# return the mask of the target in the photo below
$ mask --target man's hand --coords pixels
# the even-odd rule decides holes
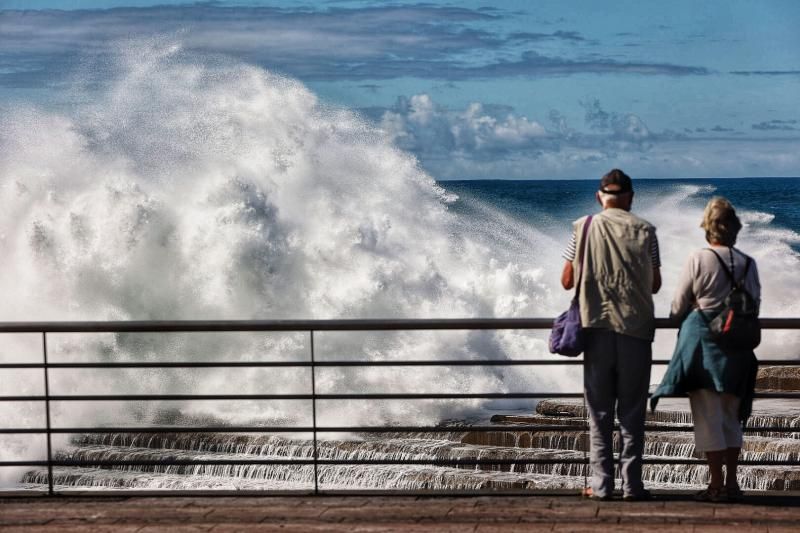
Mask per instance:
[[[567,290],[574,288],[574,272],[572,262],[567,261],[564,266],[561,277],[561,283],[564,289]]]

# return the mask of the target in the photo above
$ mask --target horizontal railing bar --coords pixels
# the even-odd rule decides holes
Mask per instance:
[[[315,429],[319,433],[450,433],[473,432],[544,432],[577,433],[586,432],[586,426],[547,425],[515,425],[502,426],[393,426],[389,427],[367,426],[320,426]],[[206,427],[145,427],[80,427],[52,428],[50,433],[65,434],[110,434],[114,433],[131,434],[213,433],[310,433],[314,431],[313,426],[228,426]],[[743,432],[760,433],[766,432],[783,433],[800,433],[800,427],[782,426],[745,427]],[[692,432],[693,426],[688,425],[666,426],[646,425],[645,432]],[[0,434],[42,434],[47,432],[47,428],[1,428]],[[614,426],[615,431],[620,426]]]
[[[544,392],[540,393],[529,393],[516,392],[512,393],[377,393],[305,394],[213,394],[203,395],[199,394],[143,395],[71,395],[29,396],[0,396],[0,402],[49,401],[177,401],[200,400],[360,400],[387,400],[400,399],[423,400],[492,399],[539,399],[562,398],[583,398],[583,393]],[[800,399],[800,392],[761,392],[754,395],[755,399]],[[686,395],[664,395],[663,398],[686,398]]]
[[[52,401],[157,401],[212,400],[354,400],[409,399],[425,400],[432,399],[502,399],[575,398],[582,397],[584,393],[377,393],[373,394],[355,393],[343,393],[339,394],[229,394],[213,394],[203,395],[199,394],[131,395],[50,395],[48,399]],[[44,401],[46,396],[0,396],[0,401]]]
[[[344,319],[322,320],[177,320],[155,321],[72,321],[0,322],[0,333],[60,333],[145,332],[214,332],[237,331],[341,331],[412,330],[541,329],[552,328],[553,318],[461,318],[457,319]],[[800,329],[800,318],[763,318],[759,320],[763,329]],[[662,329],[676,329],[680,323],[668,318],[655,319],[656,327]]]
[[[273,497],[302,498],[313,496],[356,498],[375,497],[420,497],[428,499],[440,499],[460,497],[490,497],[500,503],[504,498],[535,497],[574,498],[578,493],[577,489],[548,488],[510,489],[500,489],[486,488],[473,490],[461,489],[327,489],[325,484],[315,493],[312,483],[307,483],[308,489],[186,489],[164,490],[154,489],[104,488],[100,490],[82,487],[60,487],[53,493],[58,496],[104,500],[126,498],[159,498],[163,499],[192,497],[221,499],[232,499],[246,497]],[[746,491],[756,497],[754,499],[769,505],[775,502],[787,501],[789,505],[797,505],[795,496],[790,492],[780,490]],[[697,489],[657,489],[652,492],[659,498],[678,500],[689,500]],[[42,497],[48,492],[40,490],[17,490],[11,489],[0,493],[9,497],[34,500]]]
[[[237,331],[287,331],[296,332],[313,330],[320,331],[419,330],[446,329],[547,329],[552,327],[553,319],[539,318],[511,318],[507,319],[347,319],[321,320],[191,320],[149,321],[37,322],[0,322],[0,333],[48,332],[53,333],[146,332],[214,332]]]
[[[46,365],[42,363],[10,363],[0,364],[0,369],[75,369],[130,368],[206,368],[229,367],[233,368],[244,367],[341,367],[387,367],[410,366],[414,367],[435,366],[514,366],[518,365],[545,366],[582,365],[584,359],[572,359],[560,358],[546,360],[530,359],[449,360],[416,360],[394,361],[356,361],[348,360],[316,361],[313,365],[310,361],[240,362],[92,362],[50,363]],[[759,364],[766,366],[800,366],[800,358],[796,359],[760,360]],[[664,365],[669,363],[670,359],[658,359],[651,362],[655,365]]]
[[[18,363],[0,364],[0,369],[6,368],[15,369],[25,368],[76,369],[131,368],[206,368],[229,367],[233,368],[240,367],[311,367],[312,365],[310,361],[286,362],[275,361],[277,362],[121,362],[55,363],[50,363],[46,365],[42,363]]]
[[[325,466],[348,465],[426,465],[449,466],[508,465],[524,465],[589,464],[589,459],[578,458],[514,459],[435,459],[317,459],[316,464]],[[58,467],[69,467],[92,466],[96,467],[133,466],[190,466],[213,465],[223,466],[254,465],[275,465],[298,466],[312,465],[316,462],[312,459],[235,459],[231,460],[136,460],[53,460],[52,465]],[[701,465],[708,464],[702,459],[644,458],[642,464]],[[800,461],[792,460],[759,461],[749,460],[742,460],[737,464],[748,466],[800,466]],[[0,463],[0,467],[9,466],[45,466],[47,461],[8,461]]]

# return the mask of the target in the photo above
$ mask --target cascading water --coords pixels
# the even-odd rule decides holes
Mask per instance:
[[[343,440],[333,439],[319,442],[318,455],[321,460],[373,461],[406,460],[447,461],[480,459],[490,464],[453,466],[423,465],[322,465],[317,473],[322,489],[468,489],[561,488],[581,486],[586,468],[580,464],[523,464],[526,459],[580,460],[589,447],[585,433],[514,431],[514,422],[560,424],[566,428],[585,425],[581,417],[567,414],[571,411],[579,415],[581,407],[570,403],[544,402],[537,408],[542,420],[530,416],[500,417],[497,432],[456,432],[436,434],[396,434],[380,437],[367,435]],[[310,439],[269,436],[218,434],[144,434],[94,434],[74,437],[71,448],[61,452],[57,458],[82,461],[189,460],[263,460],[312,459],[313,447]],[[166,465],[118,466],[105,469],[87,467],[55,469],[54,483],[61,488],[79,487],[102,488],[162,488],[183,489],[204,488],[309,490],[314,482],[314,471],[311,465]],[[797,460],[800,456],[800,433],[770,437],[747,437],[741,455],[744,460]],[[708,473],[704,465],[654,465],[644,466],[643,477],[653,488],[703,486]],[[745,489],[768,490],[793,490],[800,487],[800,476],[783,468],[742,466],[739,479]],[[691,457],[694,452],[694,438],[689,432],[649,432],[644,453],[647,458]],[[692,423],[683,411],[666,411],[649,418],[651,422],[680,426]],[[800,427],[800,416],[779,420],[772,416],[754,415],[750,423],[756,426],[780,424]],[[36,487],[47,481],[47,469],[29,470],[22,479],[23,486]],[[557,415],[548,414],[554,406],[560,410]],[[493,460],[507,462],[491,464]]]
[[[390,142],[389,136],[350,111],[326,105],[301,84],[249,65],[185,55],[175,43],[159,41],[121,45],[113,62],[85,68],[75,76],[69,107],[0,107],[0,252],[5,259],[0,281],[5,300],[0,320],[62,320],[554,316],[570,298],[557,285],[567,227],[556,237],[479,200],[469,199],[477,218],[460,217],[453,208],[457,199]],[[50,335],[50,361],[307,360],[308,337],[294,334]],[[470,392],[578,390],[579,369],[442,369],[324,368],[317,375],[317,392]],[[320,333],[314,346],[319,359],[547,358],[543,332]],[[306,369],[157,371],[117,370],[51,372],[51,393],[306,393],[310,386]],[[53,403],[53,425],[185,424],[212,419],[226,423],[309,425],[311,408],[307,402],[243,402]],[[322,479],[335,486],[507,486],[515,484],[569,483],[551,475],[578,474],[530,466],[516,473],[431,467],[326,467]],[[434,424],[494,409],[531,408],[530,402],[339,402],[318,405],[319,424]],[[700,211],[688,201],[701,190],[678,185],[655,197],[637,196],[637,209],[660,228],[666,285],[657,299],[657,309],[666,309],[673,284]],[[352,437],[323,443],[325,453],[375,457],[448,457],[486,453],[510,458],[526,452],[485,450],[440,435],[382,444]],[[77,470],[59,471],[63,484],[138,487],[231,486],[211,469],[189,483],[184,473]],[[758,260],[763,279],[785,274],[785,261],[796,260],[788,243],[798,235],[769,227],[770,219],[752,215],[742,241]],[[234,470],[252,486],[307,483],[310,469],[248,468]],[[152,446],[64,436],[53,443],[64,454],[121,454],[111,445],[152,450]],[[7,335],[0,347],[2,361],[39,362],[39,337]],[[765,314],[797,315],[798,290],[765,283]],[[0,451],[8,459],[41,459],[45,439],[3,436]],[[8,427],[41,426],[42,406],[36,403],[0,406]],[[5,394],[42,394],[40,372],[21,371],[0,377]],[[177,438],[160,444],[164,450],[265,455],[262,449],[208,450]],[[42,482],[41,472],[6,468],[0,475],[4,486]],[[269,439],[285,448],[265,454],[308,457],[308,441]],[[770,336],[764,349],[798,345],[795,337]],[[673,338],[659,337],[655,351],[668,354]],[[564,449],[552,442],[543,448]]]

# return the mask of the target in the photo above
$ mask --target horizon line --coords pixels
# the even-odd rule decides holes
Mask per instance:
[[[589,178],[583,177],[569,177],[539,178],[515,178],[511,177],[481,178],[434,178],[436,182],[476,181],[596,181],[603,176]],[[733,176],[729,177],[725,176],[707,176],[703,177],[642,177],[632,178],[637,181],[693,180],[728,180],[751,179],[800,179],[800,176]]]

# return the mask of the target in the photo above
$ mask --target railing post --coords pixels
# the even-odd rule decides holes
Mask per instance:
[[[585,441],[582,445],[583,451],[583,464],[582,466],[584,482],[584,492],[588,487],[588,474],[590,469],[590,465],[587,456],[591,441],[590,434],[589,417],[586,399],[586,392],[584,391],[582,400],[583,404],[584,428]],[[583,372],[585,373],[586,370],[584,361]]]
[[[315,361],[314,338],[314,330],[310,330],[310,347],[311,369],[312,416],[313,438],[313,457],[314,479],[314,494],[319,495],[318,466],[318,452],[317,429],[316,402],[316,393],[315,372],[316,368]]]
[[[44,382],[46,421],[47,457],[48,479],[48,495],[54,495],[53,471],[52,456],[52,444],[51,421],[50,406],[49,383],[49,373],[48,356],[46,331],[42,331],[43,360],[44,366]]]

